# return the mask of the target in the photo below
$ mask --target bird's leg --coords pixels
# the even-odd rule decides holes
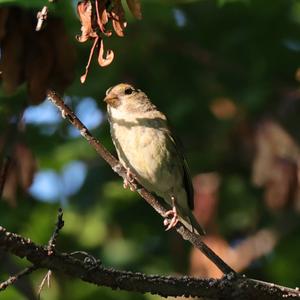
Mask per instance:
[[[123,186],[125,189],[129,187],[131,191],[135,191],[137,187],[136,186],[134,183],[134,179],[133,175],[128,167],[125,169],[127,170],[126,173],[126,177],[125,177],[123,182]]]
[[[177,210],[175,204],[175,197],[173,196],[171,196],[172,204],[172,210],[168,210],[164,215],[164,216],[166,219],[164,221],[164,225],[167,226],[166,231],[170,230],[171,228],[175,227],[179,220],[178,217]],[[169,221],[167,218],[171,216],[173,216],[171,220]]]

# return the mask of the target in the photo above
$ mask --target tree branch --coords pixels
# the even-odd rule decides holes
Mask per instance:
[[[111,167],[116,173],[124,179],[126,178],[126,170],[112,154],[94,137],[69,107],[65,104],[60,96],[52,90],[47,90],[47,96],[51,102],[57,106],[61,112],[63,117],[68,119],[72,125],[78,129],[81,134],[96,151]],[[182,223],[178,222],[176,226],[176,230],[184,239],[189,241],[197,248],[221,270],[224,274],[235,273],[235,271],[229,266],[211,249],[203,242],[200,236],[188,230]],[[163,217],[167,211],[160,203],[156,197],[155,197],[136,181],[134,183],[137,187],[137,191],[158,213]]]
[[[37,269],[37,267],[33,265],[31,266],[26,268],[14,275],[9,277],[7,280],[1,283],[0,284],[0,291],[1,291],[5,290],[8,286],[13,284],[22,277],[31,273]]]
[[[32,263],[35,267],[50,269],[56,271],[62,272],[70,276],[79,278],[87,282],[116,289],[145,293],[147,292],[165,297],[170,296],[183,296],[204,297],[212,299],[236,300],[239,299],[262,299],[266,300],[293,299],[300,299],[300,293],[299,291],[247,278],[227,275],[220,279],[198,279],[186,276],[180,277],[148,275],[106,268],[100,264],[83,261],[76,258],[71,254],[61,253],[55,250],[49,255],[47,246],[38,246],[30,240],[19,235],[9,232],[4,228],[0,226],[0,249],[26,259]]]

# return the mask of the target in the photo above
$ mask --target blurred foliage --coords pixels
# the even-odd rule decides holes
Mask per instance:
[[[105,117],[92,132],[108,149],[113,150],[102,100],[107,88],[120,82],[130,82],[145,91],[157,106],[166,113],[181,139],[193,175],[208,172],[219,173],[220,180],[218,212],[214,221],[220,235],[233,247],[261,228],[270,227],[283,228],[293,220],[299,218],[295,205],[287,204],[274,211],[263,200],[270,185],[255,186],[252,180],[252,163],[257,154],[256,135],[264,120],[272,120],[280,124],[298,147],[300,136],[298,116],[300,95],[299,88],[300,26],[300,3],[296,0],[276,0],[272,1],[248,0],[229,0],[171,1],[142,1],[143,20],[137,21],[127,12],[128,25],[123,38],[113,36],[105,41],[106,48],[114,49],[115,59],[108,68],[100,68],[94,59],[85,84],[80,84],[80,75],[83,73],[92,43],[78,44],[74,36],[80,33],[80,24],[75,11],[76,1],[58,1],[54,4],[49,4],[49,13],[63,18],[70,39],[76,50],[77,59],[75,79],[66,92],[70,105],[75,108],[86,97],[93,97]],[[10,97],[0,90],[0,126],[2,135],[15,135],[15,139],[23,141],[35,156],[40,171],[50,169],[61,175],[65,166],[74,161],[83,161],[88,171],[82,186],[78,191],[45,202],[18,188],[15,207],[10,201],[0,201],[0,225],[28,237],[39,244],[47,243],[54,226],[57,208],[63,205],[65,226],[59,237],[57,248],[61,251],[85,250],[99,258],[106,265],[129,270],[161,274],[188,273],[190,246],[173,232],[164,232],[162,220],[147,204],[134,193],[124,190],[121,181],[79,135],[70,135],[70,125],[65,120],[54,123],[29,123],[19,133],[8,131],[14,121],[13,114],[17,115],[23,110],[26,97],[26,89],[21,85]],[[255,278],[291,286],[297,284],[300,274],[295,266],[299,260],[300,228],[296,223],[283,237],[268,255],[250,264],[244,273]],[[55,274],[51,288],[42,291],[42,299],[152,299],[156,296],[114,291]],[[47,1],[0,0],[1,5],[16,5],[36,13]],[[1,294],[1,299],[26,299],[21,290],[11,287]],[[36,289],[44,273],[39,271],[29,278]],[[9,273],[0,265],[0,279],[4,280]],[[287,203],[296,203],[289,192],[285,197]],[[10,141],[5,153],[10,155],[11,145],[15,141]],[[275,158],[295,159],[277,154]],[[272,166],[268,171],[275,172]],[[275,184],[281,186],[281,180]]]

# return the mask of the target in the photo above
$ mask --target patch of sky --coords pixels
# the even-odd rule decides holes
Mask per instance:
[[[177,26],[180,27],[184,27],[186,24],[186,17],[183,11],[179,9],[175,8],[174,10],[173,8],[173,15]]]
[[[73,195],[80,190],[85,180],[87,172],[87,168],[84,162],[78,161],[72,161],[64,166],[61,172],[56,172],[52,170],[42,170],[36,173],[33,183],[29,190],[30,194],[35,198],[41,201],[48,202],[61,202],[61,204],[66,204],[68,197]]]
[[[92,98],[90,97],[86,97],[81,100],[78,104],[75,110],[75,112],[78,117],[86,127],[90,130],[94,129],[95,128],[100,125],[103,120],[104,116],[102,111],[98,108],[96,101]],[[80,136],[80,134],[78,130],[71,125],[70,125],[68,129],[69,135],[72,137],[76,137]]]
[[[45,101],[40,104],[36,106],[29,106],[24,112],[23,117],[26,124],[33,124],[37,125],[46,124],[57,124],[62,121],[61,120],[61,116],[59,113],[57,108],[49,101]]]
[[[295,52],[299,52],[300,50],[300,41],[295,39],[287,38],[288,39],[284,39],[283,42],[284,46],[290,50]]]

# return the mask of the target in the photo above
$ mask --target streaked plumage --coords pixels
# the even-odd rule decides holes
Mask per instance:
[[[173,207],[173,200],[179,216],[197,230],[199,234],[204,234],[201,226],[197,223],[191,211],[193,208],[193,189],[187,165],[182,152],[178,149],[177,144],[168,126],[167,120],[164,114],[157,110],[156,106],[151,103],[146,94],[128,84],[121,83],[107,90],[106,95],[107,108],[110,124],[112,138],[120,161],[124,166],[137,176],[140,183],[147,189],[153,192],[165,200],[169,206]]]

